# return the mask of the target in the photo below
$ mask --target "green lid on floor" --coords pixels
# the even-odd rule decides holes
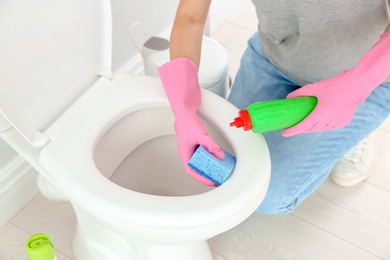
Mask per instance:
[[[53,245],[50,240],[48,236],[45,234],[35,234],[30,237],[27,241],[25,247],[28,258],[28,260],[53,260],[55,257],[55,251]]]

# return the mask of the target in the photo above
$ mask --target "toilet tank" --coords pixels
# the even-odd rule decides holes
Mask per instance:
[[[111,8],[109,0],[68,0],[64,1],[50,0],[31,1],[27,0],[1,0],[0,5],[0,96],[0,114],[32,144],[36,147],[41,147],[50,141],[50,137],[46,136],[44,132],[56,119],[64,111],[88,88],[97,81],[100,74],[110,78],[111,72],[111,43],[112,39]],[[2,129],[6,128],[7,124],[3,122]]]

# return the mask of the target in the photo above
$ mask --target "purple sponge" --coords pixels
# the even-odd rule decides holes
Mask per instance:
[[[222,150],[225,155],[223,160],[219,160],[211,154],[205,149],[201,146],[199,146],[193,155],[188,163],[189,166],[203,176],[207,178],[219,186],[220,185],[227,180],[236,163],[236,158],[227,152],[223,148]]]

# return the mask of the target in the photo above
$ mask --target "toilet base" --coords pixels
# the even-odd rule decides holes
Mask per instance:
[[[76,232],[73,241],[73,249],[76,260],[159,260],[163,259],[176,260],[200,260],[213,260],[207,241],[196,242],[192,243],[175,245],[173,244],[162,244],[166,241],[161,241],[162,245],[149,244],[131,239],[115,232],[86,212],[81,213],[80,208],[74,205],[75,212],[77,216],[78,222],[76,228]]]
[[[176,260],[200,260],[198,259],[207,260],[213,260],[207,241],[194,244],[170,245],[148,245],[141,243],[133,242],[131,247],[129,244],[123,243],[118,245],[114,248],[108,248],[107,245],[104,245],[85,237],[81,232],[79,227],[77,227],[75,236],[73,242],[73,247],[75,258],[78,260],[128,260],[159,260],[163,259]],[[115,251],[119,246],[123,247],[122,250]]]

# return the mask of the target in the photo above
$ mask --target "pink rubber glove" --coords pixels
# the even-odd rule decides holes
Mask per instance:
[[[324,131],[344,127],[350,123],[357,107],[369,96],[371,92],[385,80],[390,74],[390,33],[385,33],[380,36],[380,40],[363,56],[356,67],[345,71],[334,77],[315,83],[306,85],[299,89],[289,94],[286,98],[291,98],[303,96],[314,96],[318,98],[318,103],[314,110],[303,120],[298,124],[292,127],[282,130],[282,136],[287,137],[303,133],[307,133],[319,131]]]
[[[178,142],[178,154],[187,173],[198,181],[209,186],[216,186],[213,182],[197,173],[187,165],[188,162],[199,145],[203,146],[207,150],[217,158],[221,160],[224,158],[224,153],[208,134],[197,113],[201,103],[201,93],[198,81],[198,70],[192,61],[186,58],[178,58],[166,63],[158,68],[159,74],[169,101],[175,117],[175,121],[174,126]]]

